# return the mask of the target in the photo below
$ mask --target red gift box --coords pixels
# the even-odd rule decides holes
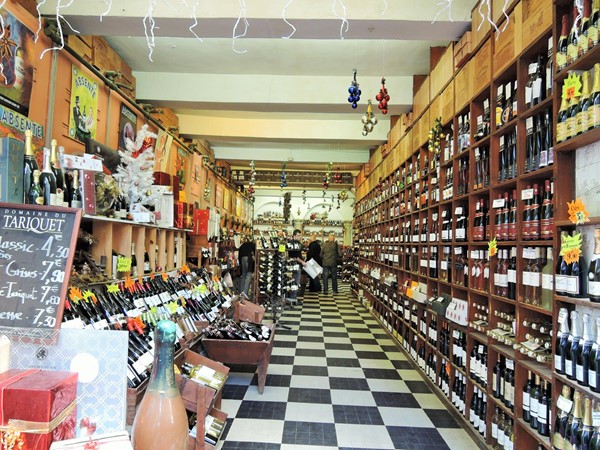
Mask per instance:
[[[167,186],[171,186],[171,175],[167,173],[158,171],[153,173],[154,179],[154,185]]]
[[[178,202],[174,204],[174,227],[176,228],[183,229],[184,227],[185,212],[186,208],[185,209],[185,204],[180,202]]]
[[[31,370],[19,370],[13,369],[0,374],[0,415],[3,426],[14,427],[17,431],[21,431],[21,435],[25,442],[25,449],[48,450],[53,441],[75,438],[76,433],[77,410],[76,406],[78,374],[72,372]]]
[[[179,199],[179,193],[180,181],[178,176],[173,176],[172,179],[172,184],[174,197],[174,201],[178,201]]]
[[[208,228],[210,216],[210,210],[206,209],[198,209],[194,211],[193,220],[193,228],[192,235],[201,235],[206,236],[208,233]]]

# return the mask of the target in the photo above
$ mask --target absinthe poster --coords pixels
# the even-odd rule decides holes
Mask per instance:
[[[134,111],[122,103],[120,111],[119,132],[119,149],[125,151],[127,139],[135,141],[136,132],[137,128],[137,116]]]

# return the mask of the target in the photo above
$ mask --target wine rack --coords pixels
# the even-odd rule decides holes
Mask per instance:
[[[591,311],[593,321],[600,311],[582,295],[555,295],[554,275],[559,256],[561,230],[571,232],[576,228],[568,221],[567,203],[576,198],[576,149],[600,141],[600,126],[561,142],[556,142],[556,128],[563,83],[572,70],[590,71],[600,59],[600,44],[557,72],[555,58],[562,14],[572,8],[572,3],[563,0],[539,2],[526,20],[527,35],[519,14],[532,7],[522,0],[509,6],[511,24],[505,32],[515,34],[522,24],[524,48],[517,47],[509,59],[494,59],[506,49],[507,35],[498,41],[489,35],[481,41],[467,66],[449,81],[455,100],[456,110],[442,116],[443,135],[440,154],[431,153],[420,129],[433,127],[437,98],[433,98],[428,111],[416,117],[390,155],[399,152],[398,163],[384,172],[371,168],[382,181],[368,184],[357,197],[354,222],[359,249],[359,297],[412,357],[438,391],[470,425],[465,428],[482,443],[497,445],[498,414],[503,414],[514,433],[514,448],[552,448],[553,423],[531,422],[528,390],[533,384],[535,394],[542,397],[543,421],[557,416],[556,402],[564,384],[599,402],[600,394],[554,371],[558,309]],[[434,301],[441,296],[468,301],[468,325],[464,327],[436,314],[430,303],[417,302],[424,297]],[[495,392],[495,364],[509,373],[510,400]],[[404,287],[416,282],[421,292],[412,296]],[[488,241],[496,239],[498,252],[489,254]],[[399,287],[398,291],[384,284],[383,279],[394,279]],[[479,376],[482,362],[487,365],[487,380]],[[600,225],[599,217],[591,217],[588,229]],[[485,409],[484,426],[476,418]],[[463,87],[465,72],[472,86]],[[463,347],[468,356],[463,368]],[[596,180],[586,187],[598,188]],[[433,333],[437,339],[432,343],[428,337]],[[390,251],[389,231],[393,230]],[[486,401],[477,400],[480,392]]]

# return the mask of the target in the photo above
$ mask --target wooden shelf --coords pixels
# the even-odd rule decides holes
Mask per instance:
[[[542,364],[538,362],[528,359],[526,360],[518,360],[517,363],[523,365],[527,370],[531,370],[534,373],[538,374],[543,379],[551,383],[553,382],[553,372],[550,366]]]
[[[554,79],[555,83],[560,85],[563,80],[566,79],[570,71],[585,70],[589,70],[593,68],[595,63],[600,62],[600,45],[596,45],[584,55],[569,65],[561,71],[555,74]]]
[[[501,400],[497,398],[492,395],[489,395],[489,397],[493,403],[495,405],[501,408],[505,413],[509,415],[510,418],[514,418],[514,412],[509,409]]]
[[[596,401],[600,401],[600,394],[593,391],[588,387],[579,385],[576,380],[571,380],[562,374],[554,373],[554,378],[563,384],[567,384],[572,388],[579,391],[595,400]]]
[[[577,149],[594,143],[600,140],[600,127],[598,127],[572,138],[560,143],[557,143],[554,147],[554,152],[564,152],[573,151]],[[600,48],[600,44],[596,47]]]
[[[547,450],[554,450],[550,442],[550,437],[542,436],[535,430],[530,426],[530,424],[523,419],[519,417],[520,418],[516,418],[517,423],[526,431],[540,444]]]
[[[594,305],[598,305],[598,303],[592,302],[588,299],[575,298],[566,296],[556,295],[555,293],[554,297],[555,301],[556,301],[573,304],[574,305],[587,306]]]

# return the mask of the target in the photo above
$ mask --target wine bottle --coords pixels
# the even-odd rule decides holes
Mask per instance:
[[[579,444],[579,448],[583,450],[590,450],[590,446],[593,433],[594,429],[592,418],[592,400],[587,396],[584,401],[584,411],[581,431],[578,437]]]
[[[591,5],[591,0],[583,0],[583,17],[581,23],[579,32],[578,47],[578,57],[583,56],[592,46],[589,35],[590,27]]]
[[[582,408],[582,397],[580,391],[575,391],[573,402],[574,400],[572,419],[569,417],[570,426],[568,426],[565,436],[564,450],[574,450],[580,448],[580,441],[579,441],[581,429],[583,425],[582,422],[583,413]]]
[[[559,255],[555,272],[555,289],[556,295],[567,296],[569,289],[569,284],[568,279],[571,274],[571,268],[560,254]],[[567,231],[561,231],[561,244],[568,235]]]
[[[568,322],[568,310],[565,308],[561,308],[558,315],[559,331],[556,336],[555,346],[554,367],[556,372],[560,374],[566,374],[566,356],[568,341],[570,334]]]
[[[505,426],[504,433],[504,450],[514,450],[514,435],[513,420],[508,418],[508,422]]]
[[[568,290],[567,295],[572,297],[583,298],[587,297],[587,288],[588,284],[585,278],[588,274],[588,267],[582,253],[577,260],[571,265],[571,273],[567,280],[568,284]],[[578,232],[574,230],[571,235],[575,236]],[[583,246],[585,246],[584,242]]]
[[[596,63],[594,66],[594,85],[591,96],[592,100],[591,103],[592,109],[591,119],[593,128],[600,127],[600,63]]]
[[[568,48],[569,44],[568,33],[568,24],[569,18],[567,13],[562,16],[562,26],[560,35],[557,42],[557,50],[556,59],[557,69],[560,73],[568,64],[567,59]]]
[[[39,181],[40,175],[39,170],[35,169],[33,172],[33,181],[26,196],[26,203],[31,204],[43,205],[44,203],[43,191]]]
[[[512,300],[516,299],[517,273],[517,267],[516,263],[517,249],[516,247],[511,247],[510,252],[510,262],[507,269],[507,284],[508,282],[507,291],[507,297]]]
[[[538,416],[539,412],[539,401],[541,393],[541,379],[538,373],[535,376],[535,380],[530,396],[530,421],[529,421],[531,428],[536,429],[538,428],[539,420]]]
[[[41,172],[39,181],[44,193],[44,205],[51,206],[56,206],[57,197],[56,196],[56,179],[52,171],[50,161],[50,150],[44,147],[43,158],[43,167]]]
[[[530,422],[531,417],[530,412],[530,395],[533,388],[532,372],[529,369],[526,382],[523,388],[522,399],[522,404],[523,418],[526,422]]]
[[[491,423],[492,444],[493,448],[496,448],[496,446],[498,438],[498,425],[501,417],[500,408],[496,405],[494,415],[492,416]]]
[[[73,182],[71,191],[70,204],[71,208],[82,208],[83,206],[81,189],[79,183],[79,170],[73,170]]]
[[[600,228],[596,228],[594,231],[595,246],[591,261],[588,269],[587,278],[587,291],[591,302],[600,302]]]
[[[133,278],[138,276],[137,259],[136,253],[135,250],[135,244],[133,241],[131,244],[131,277]]]
[[[560,108],[558,113],[556,131],[556,142],[559,143],[563,142],[568,139],[567,130],[567,126],[568,112],[569,100],[563,96],[561,103]]]
[[[538,424],[537,429],[538,433],[544,436],[549,436],[549,418],[550,410],[551,394],[551,390],[548,381],[544,379],[542,389],[539,397],[538,416]]]
[[[553,239],[553,226],[554,222],[553,205],[553,195],[552,188],[554,183],[549,180],[545,180],[544,187],[544,194],[541,209],[540,236],[541,239]]]
[[[554,449],[564,449],[564,440],[566,433],[567,426],[570,412],[563,409],[557,408],[558,409],[553,430],[552,443]],[[565,384],[562,388],[561,396],[568,400],[570,399],[571,395],[571,388]]]
[[[591,337],[590,320],[590,316],[588,313],[584,313],[582,318],[583,326],[583,334],[577,350],[576,367],[576,377],[578,384],[588,387],[589,383],[590,353],[593,342]]]
[[[39,171],[39,167],[33,151],[32,136],[31,130],[25,130],[25,145],[24,164],[23,168],[24,174],[23,181],[24,203],[31,203],[31,200],[28,195],[31,187],[34,182],[34,171],[37,170]]]
[[[553,284],[554,277],[553,273],[554,269],[553,252],[553,247],[546,247],[546,265],[542,268],[541,285],[541,299],[540,306],[548,310],[551,310],[553,294]]]
[[[571,332],[568,338],[565,361],[566,361],[566,375],[569,379],[576,380],[576,358],[580,343],[581,335],[579,328],[579,313],[575,310],[570,312],[571,324]]]
[[[64,176],[61,168],[60,163],[58,156],[57,149],[57,143],[56,139],[52,139],[51,144],[51,158],[50,156],[51,169],[55,177],[56,185],[56,199],[55,206],[65,206],[65,197],[66,189]]]
[[[552,96],[553,90],[554,73],[553,64],[553,38],[551,35],[548,39],[548,48],[546,64],[545,71],[545,83],[546,89],[545,98],[548,98]]]
[[[575,96],[570,99],[569,103],[569,107],[567,112],[566,133],[566,138],[569,139],[575,137],[580,133],[580,128],[578,127],[577,118],[581,116],[579,116],[580,101],[580,96]]]
[[[579,46],[578,42],[579,36],[579,23],[578,19],[579,15],[579,12],[576,5],[574,3],[573,12],[573,21],[571,29],[569,33],[567,47],[567,54],[566,61],[567,65],[573,63],[578,57],[578,50]]]
[[[591,47],[597,46],[598,42],[599,31],[600,21],[600,0],[593,0],[592,13],[591,12],[590,26],[588,32],[588,36],[590,40]]]
[[[596,339],[592,346],[590,350],[590,355],[589,359],[590,363],[588,377],[589,385],[591,390],[595,392],[600,392],[600,353],[598,350],[600,347],[600,318],[596,318]]]
[[[582,73],[582,93],[576,119],[577,133],[579,134],[587,132],[589,129],[593,128],[592,118],[591,97],[590,74],[587,70]]]

